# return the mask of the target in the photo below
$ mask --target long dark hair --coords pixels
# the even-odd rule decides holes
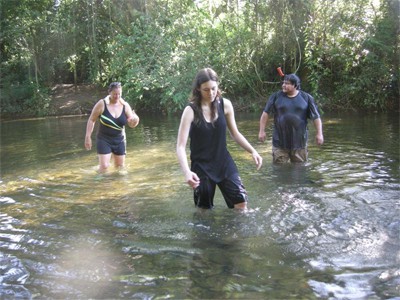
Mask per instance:
[[[213,69],[209,68],[204,68],[199,71],[196,76],[193,82],[191,96],[189,100],[193,105],[191,106],[194,110],[194,122],[197,124],[203,120],[204,120],[203,114],[201,106],[201,97],[200,86],[204,83],[210,81],[214,81],[218,83],[219,79],[217,73]],[[213,125],[216,117],[218,106],[218,101],[214,100],[211,106],[211,119]],[[216,98],[219,99],[221,96],[221,92],[218,87]]]

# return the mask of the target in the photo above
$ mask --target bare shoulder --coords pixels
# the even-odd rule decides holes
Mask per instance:
[[[104,108],[105,103],[104,102],[105,99],[102,99],[98,100],[94,107],[94,109],[99,109],[103,110]]]
[[[183,111],[181,118],[181,126],[189,126],[191,124],[194,119],[194,113],[193,109],[189,106],[187,106]]]
[[[186,118],[193,119],[194,115],[194,110],[193,112],[192,106],[191,108],[189,104],[188,106],[186,106],[182,114],[182,119]]]
[[[101,102],[102,102],[106,104],[110,104],[109,95],[108,95],[103,98],[98,101]]]
[[[97,119],[97,117],[101,115],[103,112],[105,108],[105,105],[103,99],[101,99],[97,101],[93,108],[91,113],[91,117],[89,117],[93,120]]]
[[[132,109],[129,103],[126,101],[122,99],[120,99],[120,103],[125,106],[128,110],[132,111]]]
[[[129,103],[122,98],[120,98],[119,101],[122,105],[126,105],[130,106]]]
[[[228,114],[233,112],[233,107],[232,103],[229,99],[223,98],[224,108],[225,114]]]

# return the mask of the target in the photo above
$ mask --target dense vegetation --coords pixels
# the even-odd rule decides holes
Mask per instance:
[[[233,100],[239,110],[260,110],[271,92],[280,88],[276,67],[281,66],[284,73],[296,73],[302,78],[302,88],[312,93],[323,110],[340,109],[397,110],[399,105],[399,0],[393,0],[194,0],[1,0],[1,35],[0,39],[1,63],[1,112],[15,114],[23,112],[38,115],[46,115],[48,111],[51,87],[60,83],[107,85],[110,81],[121,81],[124,86],[124,96],[136,109],[164,111],[170,113],[180,110],[186,104],[193,77],[199,68],[211,66],[219,73],[225,95]]]

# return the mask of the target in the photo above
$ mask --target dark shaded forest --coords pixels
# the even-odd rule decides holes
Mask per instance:
[[[232,100],[237,108],[244,111],[260,111],[271,93],[279,89],[281,79],[276,70],[280,66],[284,73],[297,73],[302,81],[302,89],[312,94],[322,110],[357,110],[390,111],[399,109],[400,46],[399,35],[399,0],[235,0],[1,0],[1,35],[0,40],[1,62],[0,90],[1,100],[0,109],[2,114],[44,116],[49,114],[52,87],[58,84],[91,85],[106,87],[111,81],[121,81],[124,87],[124,98],[136,109],[147,111],[179,112],[187,102],[193,78],[200,68],[212,66],[220,75],[223,94]]]

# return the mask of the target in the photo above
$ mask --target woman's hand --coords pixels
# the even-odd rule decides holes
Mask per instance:
[[[91,137],[87,136],[85,138],[85,146],[86,150],[91,150],[92,146],[92,142]]]
[[[253,151],[252,153],[252,157],[255,163],[256,163],[257,169],[258,171],[261,168],[262,164],[262,158],[258,153],[257,151]]]
[[[196,173],[190,171],[186,174],[185,175],[185,180],[188,184],[188,185],[194,189],[198,187],[200,184],[200,180]]]
[[[133,116],[128,119],[128,123],[129,127],[133,128],[137,126],[138,125],[140,120],[138,116],[139,115],[133,114]]]

